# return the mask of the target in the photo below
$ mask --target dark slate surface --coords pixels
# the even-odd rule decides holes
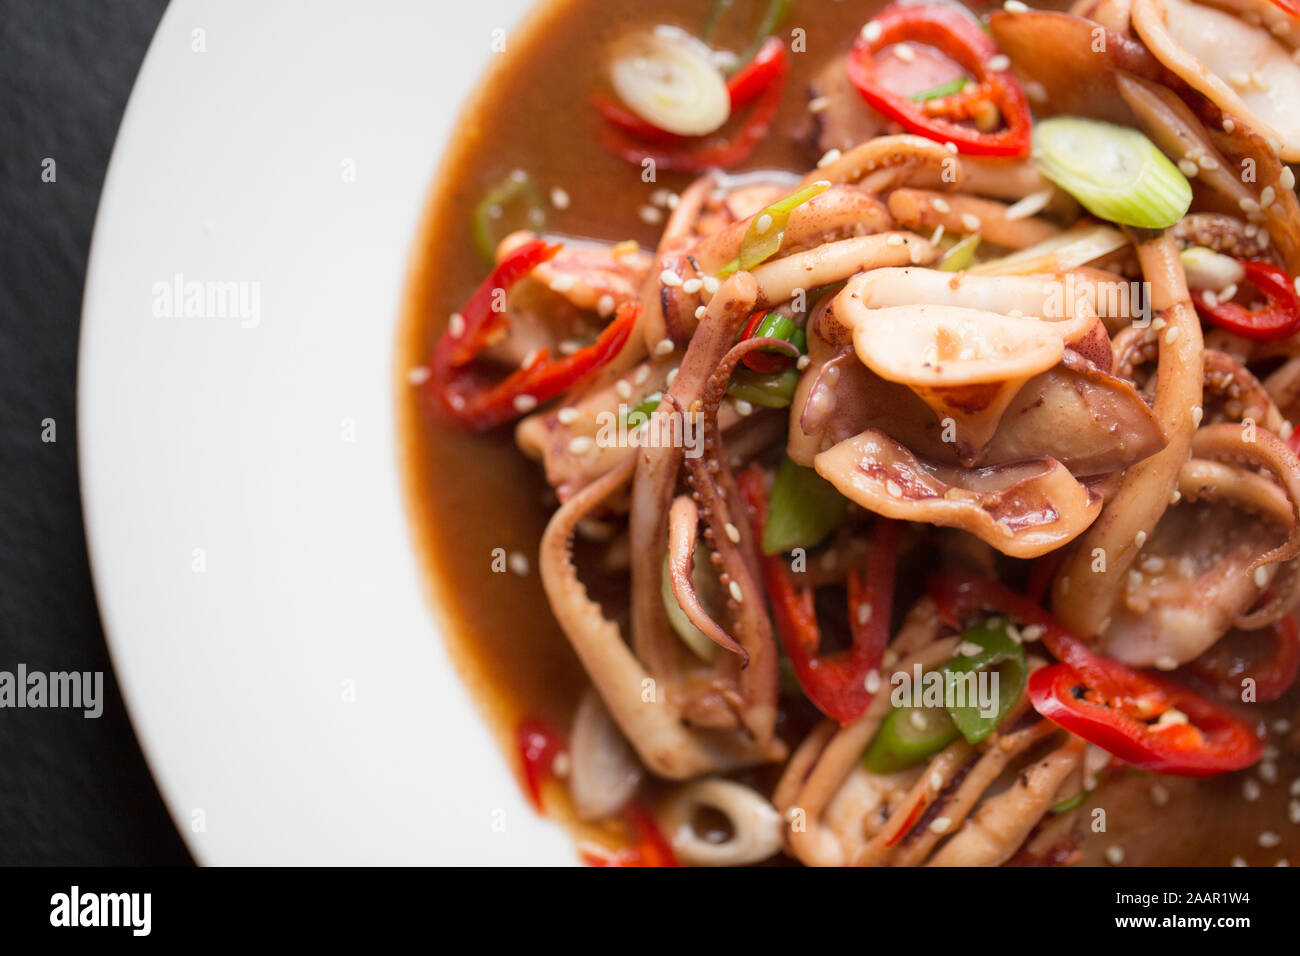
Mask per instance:
[[[76,453],[75,374],[81,296],[95,211],[115,133],[138,67],[165,5],[164,0],[4,0],[0,5],[0,382],[0,669],[103,670],[106,704],[102,718],[91,720],[74,711],[0,709],[0,864],[185,864],[190,858],[159,797],[139,749],[115,685],[93,595],[81,521]],[[42,183],[42,161],[55,159],[56,182]],[[55,420],[55,442],[42,441],[44,419]]]

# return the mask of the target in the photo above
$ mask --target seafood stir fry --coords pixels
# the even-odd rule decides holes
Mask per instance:
[[[607,83],[585,105],[598,145],[626,164],[629,185],[686,174],[667,196],[656,247],[549,233],[536,186],[518,174],[486,198],[476,231],[492,271],[437,338],[420,389],[436,427],[510,434],[554,492],[536,563],[553,613],[591,682],[571,728],[527,721],[518,732],[530,790],[563,789],[577,814],[624,836],[582,851],[598,865],[748,864],[783,855],[809,865],[1069,864],[1083,858],[1089,802],[1129,775],[1200,779],[1249,770],[1296,741],[1267,735],[1296,711],[1300,567],[1300,212],[1292,163],[1300,160],[1300,8],[1291,0],[1082,0],[1066,13],[1011,1],[991,11],[938,2],[884,6],[829,56],[798,49],[800,4],[771,2],[748,48],[721,50],[710,39],[728,4],[718,4],[703,26],[662,24],[632,31],[604,50]],[[768,137],[796,138],[809,152],[805,170],[738,169]],[[594,563],[613,576],[625,602],[597,596],[586,577]],[[790,83],[791,59],[822,56],[808,88]],[[807,106],[797,127],[776,120],[791,97]],[[514,231],[499,228],[506,208],[526,211]]]

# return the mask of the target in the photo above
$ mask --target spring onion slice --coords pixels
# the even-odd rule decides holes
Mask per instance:
[[[698,657],[707,662],[713,662],[718,646],[691,621],[679,604],[672,590],[669,560],[665,555],[661,580],[661,596],[669,623],[675,633]],[[701,547],[697,545],[692,577],[697,592],[703,601],[711,586],[705,568],[707,555]]]
[[[769,259],[780,250],[791,213],[797,208],[830,188],[830,181],[821,180],[760,211],[751,221],[742,242],[739,256],[720,270],[717,276],[725,277],[739,270],[749,270]]]
[[[963,238],[947,251],[940,262],[939,269],[943,271],[957,272],[968,269],[974,264],[976,252],[980,242],[980,234],[973,234]]]
[[[1192,199],[1192,186],[1176,165],[1140,131],[1103,122],[1072,117],[1055,117],[1036,124],[1033,137],[1033,159],[1042,174],[1076,199],[1098,218],[1125,225],[1162,230],[1178,221],[1186,214]]]
[[[968,83],[968,78],[963,76],[938,86],[909,96],[910,101],[919,102],[931,100],[953,95],[962,91]]]
[[[495,263],[498,238],[497,222],[505,217],[508,207],[518,206],[523,214],[521,218],[530,230],[539,231],[545,229],[547,218],[545,205],[539,189],[524,172],[517,170],[501,183],[488,192],[475,208],[473,223],[474,239],[477,250],[488,263]]]
[[[1082,789],[1070,797],[1066,798],[1050,807],[1050,812],[1056,815],[1062,814],[1081,806],[1092,791],[1086,789]]]
[[[769,513],[761,544],[764,555],[781,554],[797,547],[810,548],[816,546],[842,521],[847,511],[848,502],[833,486],[810,468],[802,467],[785,457],[778,469],[769,499]]]
[[[614,89],[620,99],[642,119],[667,132],[684,136],[701,136],[714,132],[725,124],[730,116],[730,95],[724,77],[713,61],[711,50],[693,36],[676,27],[661,26],[650,32],[636,32],[625,37],[613,47],[610,76]]]
[[[946,710],[941,707],[917,706],[892,708],[864,753],[863,762],[869,772],[879,774],[893,773],[916,765],[937,753],[961,735]]]
[[[635,429],[647,423],[653,413],[658,407],[662,400],[663,396],[662,392],[656,392],[646,397],[644,401],[627,411],[623,419],[624,424],[629,428]]]
[[[801,375],[794,367],[778,373],[760,373],[744,367],[736,369],[727,389],[727,395],[735,400],[744,401],[757,406],[769,408],[785,408],[791,406]]]
[[[1027,275],[1063,271],[1079,267],[1124,247],[1130,242],[1123,232],[1105,224],[1097,223],[1092,225],[1069,230],[1036,244],[1001,258],[987,261],[971,267],[967,272],[979,275]]]

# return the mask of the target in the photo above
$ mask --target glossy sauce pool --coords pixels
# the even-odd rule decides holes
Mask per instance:
[[[487,435],[464,434],[439,425],[406,372],[424,365],[435,340],[488,271],[473,242],[473,214],[480,200],[515,169],[523,169],[546,197],[557,186],[571,199],[566,209],[548,208],[548,232],[616,241],[632,239],[653,250],[661,226],[644,222],[638,214],[658,189],[682,190],[691,178],[662,172],[655,183],[643,183],[639,169],[607,155],[594,140],[598,120],[587,98],[602,83],[604,46],[628,29],[672,22],[694,33],[707,15],[710,0],[557,0],[541,6],[518,31],[463,111],[433,189],[412,258],[396,359],[396,384],[405,493],[417,545],[454,659],[515,769],[519,770],[513,730],[522,717],[531,715],[566,730],[588,680],[549,609],[536,568],[537,545],[555,503],[538,465],[518,452],[509,427]],[[1202,783],[1159,779],[1170,799],[1158,808],[1151,797],[1156,778],[1134,772],[1107,786],[1104,799],[1087,804],[1105,809],[1105,832],[1091,833],[1084,846],[1088,862],[1100,862],[1108,846],[1121,845],[1128,863],[1226,865],[1233,855],[1266,866],[1287,855],[1297,861],[1297,827],[1287,821],[1288,786],[1300,768],[1289,756],[1278,763],[1278,784],[1263,786],[1257,801],[1243,799],[1243,774]],[[806,52],[794,55],[784,102],[771,134],[741,169],[783,168],[803,173],[817,161],[817,151],[792,135],[805,122],[808,81],[830,57],[844,51],[876,5],[830,0],[796,1],[786,27],[806,30]],[[717,45],[738,50],[750,39],[767,0],[736,0],[714,39]],[[547,790],[547,810],[587,836],[602,830],[577,824],[558,786]],[[620,595],[596,581],[593,592],[614,616]],[[1297,713],[1295,692],[1270,710],[1269,719]],[[1258,834],[1268,828],[1283,837],[1278,847],[1259,847]],[[1290,750],[1284,735],[1274,745]]]

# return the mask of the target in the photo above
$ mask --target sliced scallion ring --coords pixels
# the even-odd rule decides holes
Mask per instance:
[[[708,47],[686,32],[675,27],[661,26],[650,32],[636,32],[621,39],[612,49],[611,80],[618,97],[641,118],[666,132],[686,136],[701,136],[714,132],[726,123],[730,115],[730,97],[724,77],[716,65]]]
[[[797,208],[829,189],[831,184],[823,180],[814,183],[762,210],[752,219],[744,237],[738,257],[717,273],[721,278],[737,271],[752,269],[773,256],[780,250],[791,213]]]
[[[1075,198],[1095,216],[1113,223],[1160,230],[1178,222],[1191,206],[1192,186],[1176,165],[1139,131],[1103,122],[1073,117],[1055,117],[1037,123],[1033,135],[1033,159],[1043,175]]]

